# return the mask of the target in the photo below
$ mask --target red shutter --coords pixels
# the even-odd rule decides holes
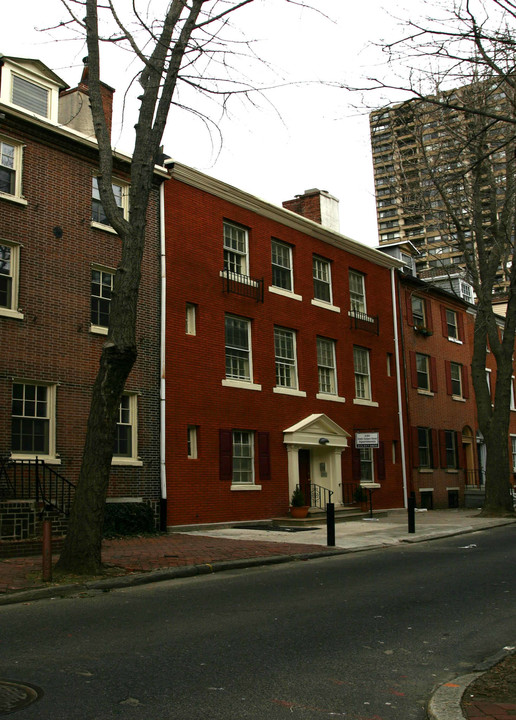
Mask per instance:
[[[457,456],[458,468],[462,468],[465,467],[465,456],[463,444],[462,439],[462,432],[456,432],[457,452]]]
[[[260,481],[266,481],[270,480],[270,460],[269,437],[269,432],[258,432],[258,449],[259,469]]]
[[[410,366],[411,382],[413,387],[416,388],[418,387],[417,368],[416,359],[416,355],[413,351],[409,351]]]
[[[468,370],[468,366],[461,365],[462,383],[462,395],[464,399],[469,398],[469,387]]]
[[[352,451],[352,478],[353,482],[360,482],[361,476],[360,451],[353,444]]]
[[[219,429],[219,470],[220,480],[232,482],[232,466],[233,444],[233,435],[231,430],[227,430]]]
[[[456,313],[458,332],[458,337],[461,341],[465,342],[464,325],[464,319],[462,313]]]
[[[445,364],[446,386],[448,396],[453,394],[452,386],[451,369],[451,362],[447,360],[445,360]]]
[[[413,326],[414,324],[412,305],[412,297],[411,293],[407,291],[406,294],[406,303],[407,321],[410,326]]]
[[[443,336],[447,338],[448,336],[448,329],[446,317],[446,308],[442,305],[440,306],[441,318],[442,332]]]
[[[431,429],[432,447],[432,468],[439,468],[439,452],[438,433],[436,429]]]
[[[379,482],[384,481],[385,479],[385,455],[384,442],[380,440],[379,444],[379,448],[377,450],[377,478]]]
[[[441,468],[446,468],[446,436],[444,430],[439,430],[439,435],[440,457],[440,464]]]
[[[425,306],[425,317],[426,327],[429,331],[433,330],[432,309],[432,303],[426,299],[424,300]]]
[[[419,467],[420,462],[419,461],[419,444],[418,427],[411,427],[412,451],[412,466],[415,468]]]
[[[433,357],[429,357],[430,373],[430,388],[432,392],[437,392],[437,378],[436,359]]]

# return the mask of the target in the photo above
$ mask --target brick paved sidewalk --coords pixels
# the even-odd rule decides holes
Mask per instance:
[[[516,703],[496,703],[478,700],[473,702],[468,702],[464,704],[465,717],[469,720],[507,720],[516,718]]]
[[[109,540],[104,540],[102,555],[103,561],[106,565],[121,568],[120,574],[139,573],[163,568],[209,564],[224,561],[285,555],[318,554],[325,550],[321,545],[245,540],[237,540],[197,535],[175,533],[168,535]],[[46,586],[41,579],[42,563],[41,556],[0,559],[0,593]],[[58,554],[52,559],[57,562]]]

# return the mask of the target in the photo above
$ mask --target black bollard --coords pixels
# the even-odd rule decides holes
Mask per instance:
[[[334,503],[329,502],[326,506],[327,520],[327,547],[335,547],[335,508]]]
[[[408,500],[408,533],[415,533],[415,498],[412,493]]]

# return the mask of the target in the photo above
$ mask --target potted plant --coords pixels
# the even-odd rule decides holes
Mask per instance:
[[[306,505],[304,493],[298,485],[293,492],[291,500],[291,506],[290,511],[291,517],[296,518],[306,518],[308,514],[309,506]]]
[[[415,332],[425,337],[430,337],[433,333],[433,331],[428,329],[428,328],[421,324],[419,324],[414,326],[414,328]]]
[[[366,489],[361,486],[363,485],[358,485],[354,492],[354,498],[356,503],[360,505],[361,510],[366,511],[368,508],[368,495]]]

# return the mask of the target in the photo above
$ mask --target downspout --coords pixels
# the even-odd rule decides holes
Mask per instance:
[[[398,318],[396,296],[396,283],[395,268],[391,268],[391,288],[394,328],[395,357],[398,405],[399,430],[400,434],[400,445],[402,468],[403,492],[404,506],[406,509],[408,505],[406,460],[405,451],[405,441],[403,415],[403,404],[401,384],[400,357],[400,351],[398,327]]]
[[[166,299],[166,270],[165,237],[164,180],[160,185],[160,261],[161,283],[160,312],[160,485],[161,489],[160,500],[160,530],[166,533],[167,525],[167,496],[166,473],[166,419],[165,415],[166,405],[165,362],[166,345],[165,341]]]

